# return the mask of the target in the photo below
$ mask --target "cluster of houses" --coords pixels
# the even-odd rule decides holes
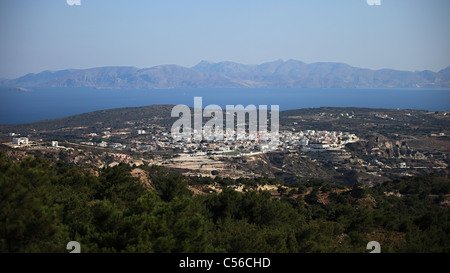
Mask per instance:
[[[113,156],[113,157],[117,159],[121,159],[126,160],[130,159],[130,155],[118,153],[115,153],[111,155]]]
[[[259,135],[256,139],[248,137],[242,140],[227,140],[225,137],[223,141],[200,141],[184,140],[172,141],[171,146],[174,148],[187,153],[196,153],[200,152],[207,153],[215,153],[235,151],[265,151],[269,150],[286,151],[296,151],[300,149],[304,151],[315,151],[336,150],[341,149],[348,143],[356,142],[360,139],[354,134],[339,132],[320,131],[310,130],[295,132],[279,132],[279,142],[278,140],[276,147],[271,147],[271,141],[262,141]]]
[[[114,143],[108,144],[108,142],[104,141],[102,141],[98,143],[90,142],[80,142],[80,144],[85,145],[92,146],[96,146],[104,148],[109,147],[113,148],[114,149],[118,149],[122,150],[126,148],[128,146],[121,143]]]
[[[253,135],[245,134],[240,136],[235,134],[236,138],[226,138],[236,132],[226,132],[225,137],[221,140],[197,140],[189,139],[177,140],[172,138],[170,134],[161,130],[154,133],[149,133],[144,130],[137,130],[137,137],[128,138],[126,144],[118,143],[109,143],[103,140],[99,143],[87,142],[81,142],[81,144],[103,147],[107,147],[120,150],[141,151],[161,150],[169,149],[181,152],[193,154],[207,154],[224,153],[236,151],[261,152],[270,150],[287,151],[294,151],[298,150],[309,151],[321,151],[342,149],[347,143],[359,141],[358,137],[354,134],[340,132],[307,130],[303,131],[284,131],[279,133],[279,141],[274,143],[277,146],[271,146],[273,143],[268,135],[261,134]]]
[[[136,151],[167,150],[168,149],[191,154],[216,154],[232,152],[262,152],[270,150],[285,151],[320,151],[342,149],[347,143],[359,141],[358,137],[354,134],[338,132],[308,130],[302,131],[283,131],[278,134],[279,137],[277,142],[273,142],[268,135],[261,134],[253,135],[246,134],[232,138],[228,137],[235,132],[226,132],[225,137],[221,140],[194,140],[190,139],[184,140],[176,140],[168,133],[162,130],[151,133],[141,130],[137,130],[137,136],[124,139],[124,143],[115,143],[107,142],[110,135],[114,134],[109,131],[103,132],[104,138],[101,142],[85,141],[79,143],[83,145],[94,146],[105,148],[110,148],[123,151],[127,150],[132,151]],[[24,137],[13,137],[12,144],[19,145],[28,145],[28,138]],[[57,141],[52,141],[51,147],[59,147]],[[97,133],[90,133],[87,137],[96,137]],[[14,136],[12,132],[10,136]]]
[[[342,149],[346,144],[356,142],[360,139],[354,134],[341,132],[331,131],[327,131],[305,130],[306,131],[294,132],[290,132],[283,134],[284,139],[281,140],[282,145],[287,143],[291,146],[285,148],[299,148],[305,151],[314,151],[337,150]]]

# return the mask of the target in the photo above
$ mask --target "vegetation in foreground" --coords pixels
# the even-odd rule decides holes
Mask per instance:
[[[202,194],[193,196],[186,184],[211,183],[202,178],[190,178],[169,172],[159,167],[145,167],[155,188],[151,190],[130,174],[131,166],[122,164],[117,166],[95,170],[59,163],[40,158],[27,158],[15,163],[0,152],[0,252],[67,252],[66,246],[69,241],[79,241],[82,252],[266,252],[365,252],[367,243],[373,240],[380,242],[382,252],[450,252],[450,217],[444,201],[450,190],[450,179],[433,175],[398,179],[370,188],[353,185],[349,191],[343,191],[341,187],[315,180],[291,185],[290,192],[280,191],[282,197],[276,200],[266,191],[250,191],[241,193],[228,188],[219,193]],[[264,183],[263,179],[239,179],[245,184]],[[228,184],[229,180],[217,178],[213,182]],[[319,202],[323,195],[327,195],[327,202]]]

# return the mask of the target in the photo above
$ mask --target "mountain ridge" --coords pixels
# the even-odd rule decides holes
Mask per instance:
[[[290,59],[286,61],[280,59],[256,65],[252,64],[242,64],[230,61],[214,62],[202,61],[192,67],[188,67],[172,64],[155,66],[147,68],[139,68],[132,66],[115,66],[97,67],[85,69],[68,69],[56,71],[45,71],[38,73],[30,73],[18,78],[10,80],[1,79],[0,85],[12,87],[86,87],[120,89],[126,88],[135,89],[203,88],[450,88],[450,66],[437,72],[427,70],[419,71],[406,71],[390,69],[381,69],[377,70],[355,67],[344,63],[332,62],[318,62],[308,64],[298,60]]]

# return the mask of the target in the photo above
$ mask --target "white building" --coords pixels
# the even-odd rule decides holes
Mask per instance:
[[[112,146],[111,147],[115,149],[125,149],[126,147],[127,146],[120,143],[114,143],[110,145]]]
[[[303,146],[307,146],[309,143],[309,139],[305,138],[303,138],[299,141],[299,145]]]
[[[52,147],[60,147],[58,145],[58,141],[52,141],[51,144]]]
[[[26,137],[22,137],[18,138],[13,138],[12,140],[12,144],[21,145],[28,145],[28,138]]]
[[[102,141],[101,143],[97,144],[99,147],[107,147],[107,142]]]
[[[80,144],[85,145],[93,146],[95,144],[92,142],[80,142]]]
[[[145,134],[147,132],[144,130],[138,130],[138,134],[141,135],[141,134]]]

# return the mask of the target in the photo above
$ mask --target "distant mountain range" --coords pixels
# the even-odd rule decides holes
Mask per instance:
[[[389,69],[374,70],[354,67],[341,63],[322,62],[307,64],[301,61],[293,60],[278,60],[257,65],[248,65],[225,61],[216,63],[202,61],[193,67],[184,67],[176,65],[161,65],[149,68],[123,67],[104,67],[85,69],[71,69],[56,71],[46,71],[36,74],[32,73],[12,80],[0,79],[0,85],[19,88],[46,87],[88,87],[114,89],[128,88],[133,89],[199,88],[450,88],[450,66],[438,72],[426,71],[401,71]]]

